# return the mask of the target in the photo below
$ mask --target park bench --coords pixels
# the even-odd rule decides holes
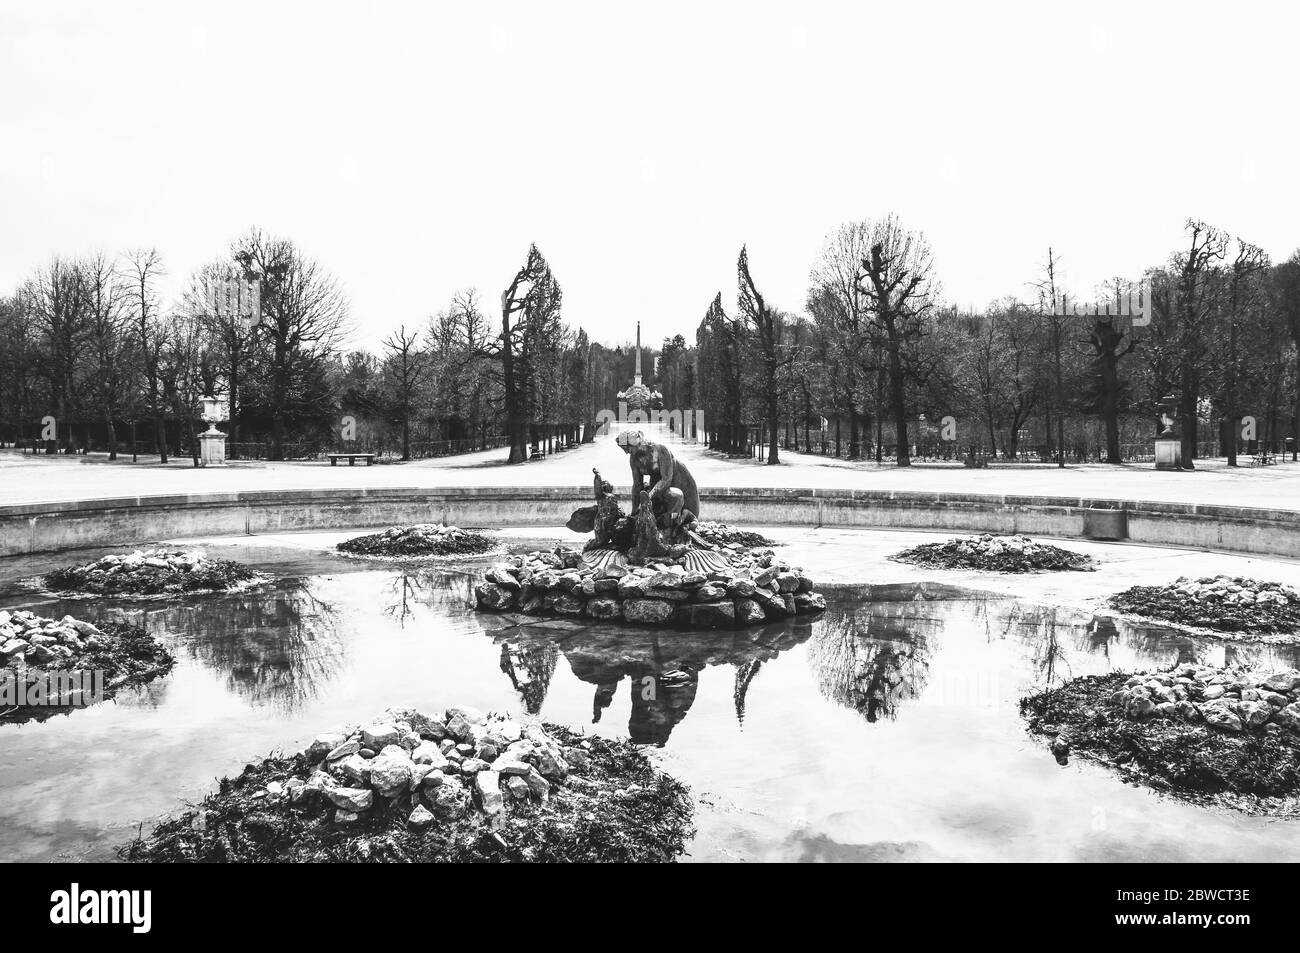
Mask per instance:
[[[1261,450],[1251,458],[1250,466],[1265,465],[1272,465],[1276,463],[1276,457],[1267,450]]]
[[[335,466],[339,459],[347,459],[350,467],[354,465],[357,459],[364,459],[367,466],[371,465],[375,457],[375,453],[363,452],[338,452],[326,454],[330,461],[331,466]]]

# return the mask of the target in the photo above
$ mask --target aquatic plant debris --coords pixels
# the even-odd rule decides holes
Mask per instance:
[[[252,568],[233,560],[213,558],[198,550],[154,548],[125,554],[111,554],[85,564],[57,569],[41,577],[42,586],[53,592],[76,596],[128,596],[159,597],[217,592],[237,591],[264,581],[266,577]]]
[[[698,521],[690,525],[690,530],[706,542],[716,546],[732,549],[749,549],[759,547],[769,547],[777,544],[761,534],[753,531],[740,529],[719,521]]]
[[[494,549],[499,544],[490,536],[439,523],[393,527],[382,532],[353,538],[339,543],[336,548],[345,554],[358,556],[396,558],[461,556],[480,555]]]
[[[963,569],[1010,573],[1061,571],[1093,571],[1096,567],[1091,557],[1048,544],[1036,542],[1023,535],[1003,535],[986,534],[973,538],[954,538],[942,543],[928,543],[905,550],[890,557],[894,560],[936,569]]]

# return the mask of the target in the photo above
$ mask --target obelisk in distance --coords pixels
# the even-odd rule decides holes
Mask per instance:
[[[635,361],[634,386],[642,385],[641,343],[640,334],[640,323],[638,320],[636,330],[636,342]]]
[[[634,381],[629,387],[617,394],[617,398],[620,402],[624,402],[627,409],[634,411],[645,411],[651,408],[656,400],[661,400],[661,395],[645,386],[643,382],[641,344],[640,321],[637,322],[634,368]],[[623,419],[621,410],[619,420]]]

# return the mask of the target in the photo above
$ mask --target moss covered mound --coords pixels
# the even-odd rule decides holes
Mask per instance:
[[[1242,577],[1217,576],[1194,579],[1182,577],[1167,586],[1136,586],[1112,596],[1109,605],[1119,611],[1177,624],[1217,631],[1253,634],[1281,634],[1300,633],[1300,592],[1289,586]]]
[[[546,743],[562,746],[569,758],[562,776],[550,771],[541,797],[509,793],[505,781],[519,781],[520,775],[497,775],[472,754],[457,761],[457,748],[443,745],[453,760],[423,774],[414,788],[383,796],[377,786],[402,759],[388,748],[371,763],[389,762],[362,788],[330,788],[321,775],[333,772],[358,785],[367,783],[351,774],[359,765],[341,766],[356,753],[321,762],[320,753],[270,758],[247,766],[240,776],[226,779],[197,807],[158,825],[148,836],[118,849],[124,860],[154,862],[670,862],[681,854],[692,832],[693,805],[685,786],[659,771],[630,743],[577,735],[560,726],[545,725]],[[444,733],[444,725],[431,719],[417,733],[424,739]],[[491,805],[480,774],[502,784]],[[356,799],[357,813],[338,807],[343,798]],[[420,746],[434,741],[420,741],[412,753],[420,758]],[[327,771],[314,770],[313,763],[331,765]]]
[[[264,578],[257,571],[237,561],[211,558],[202,552],[160,548],[136,551],[127,555],[111,554],[86,564],[54,570],[42,577],[42,584],[50,591],[70,595],[163,597],[173,595],[231,591],[246,588]]]
[[[1123,672],[1097,676],[1084,676],[1023,699],[1019,705],[1031,733],[1050,738],[1052,752],[1063,765],[1072,753],[1108,765],[1126,780],[1190,800],[1217,803],[1249,812],[1300,814],[1300,725],[1286,725],[1287,716],[1278,711],[1273,719],[1248,730],[1225,719],[1200,717],[1197,710],[1157,712],[1144,705],[1134,705],[1133,676]],[[1220,707],[1227,711],[1236,706],[1230,702]]]
[[[1006,573],[1065,571],[1091,571],[1096,568],[1090,557],[1051,545],[1036,542],[1023,535],[1001,536],[986,534],[976,538],[954,538],[942,543],[925,544],[895,554],[892,559],[930,568],[979,570]]]
[[[466,556],[479,555],[490,551],[498,545],[494,539],[486,535],[441,524],[420,524],[409,526],[391,528],[383,532],[353,538],[337,544],[337,549],[345,554],[380,558],[396,558]]]

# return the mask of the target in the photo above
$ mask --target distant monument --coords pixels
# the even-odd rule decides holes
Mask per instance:
[[[629,410],[645,412],[662,404],[662,395],[644,384],[642,378],[642,368],[640,323],[638,320],[636,336],[635,368],[633,385],[617,394],[617,399],[627,404]]]
[[[1170,394],[1159,399],[1155,405],[1162,429],[1155,435],[1155,465],[1157,470],[1183,470],[1181,455],[1182,440],[1178,430],[1180,423],[1177,416],[1178,395]]]

